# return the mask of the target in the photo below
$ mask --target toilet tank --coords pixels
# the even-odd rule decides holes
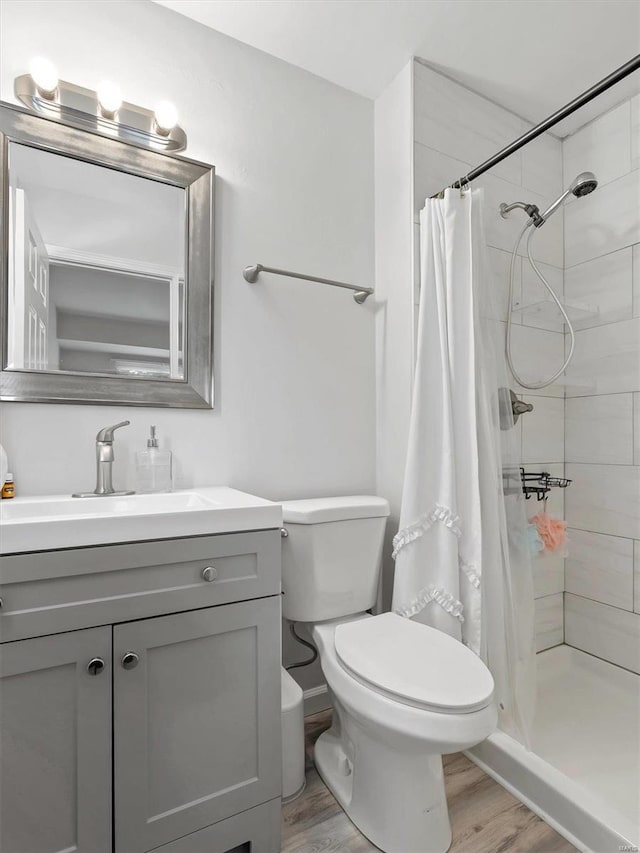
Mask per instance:
[[[282,559],[283,615],[291,621],[316,622],[364,612],[376,603],[384,534],[389,508],[387,500],[373,496],[352,496],[291,501],[282,503],[284,526],[289,535],[282,540]]]

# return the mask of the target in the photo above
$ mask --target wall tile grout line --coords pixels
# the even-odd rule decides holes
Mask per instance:
[[[627,251],[633,248],[638,243],[630,243],[630,244],[602,253],[602,254],[574,264],[565,266],[563,271],[571,270],[575,270],[577,267],[592,263],[592,262],[601,258],[609,257],[616,254]]]

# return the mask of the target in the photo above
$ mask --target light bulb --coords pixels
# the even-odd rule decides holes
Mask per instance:
[[[167,136],[176,124],[178,119],[176,107],[171,103],[167,101],[162,101],[157,106],[155,110],[155,121],[157,131],[162,135]]]
[[[58,76],[56,68],[48,59],[41,57],[37,57],[32,60],[30,64],[30,73],[40,95],[50,100],[55,94],[58,84]]]
[[[120,89],[115,83],[108,81],[102,81],[97,89],[97,95],[102,114],[107,118],[113,119],[118,110],[122,104],[122,98]]]

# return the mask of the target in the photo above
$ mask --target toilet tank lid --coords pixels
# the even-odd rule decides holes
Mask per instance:
[[[283,519],[284,523],[311,524],[364,518],[385,517],[389,515],[389,504],[385,499],[375,496],[344,496],[340,497],[319,498],[300,500],[286,501],[282,503]]]

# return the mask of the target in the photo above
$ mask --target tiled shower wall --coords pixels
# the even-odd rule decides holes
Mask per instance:
[[[565,642],[631,670],[640,671],[640,95],[596,119],[563,141],[565,184],[581,171],[593,171],[600,182],[596,191],[584,199],[572,200],[565,208],[565,299],[582,307],[583,318],[577,322],[575,357],[567,373],[565,412],[566,475],[574,480],[566,495],[566,516],[570,529],[570,554],[566,561]]]
[[[531,127],[527,122],[416,61],[414,65],[414,241],[417,254],[419,242],[419,212],[426,198],[446,186]],[[563,190],[562,143],[547,133],[473,183],[485,190],[486,216],[485,227],[494,286],[500,297],[494,317],[497,334],[505,335],[510,254],[524,222],[523,214],[515,211],[507,221],[499,216],[499,203],[523,200],[545,207]],[[514,360],[524,379],[536,379],[553,374],[562,363],[564,354],[564,329],[555,318],[535,309],[544,296],[529,267],[519,259],[516,268],[516,301],[527,309],[514,315]],[[564,474],[564,387],[558,384],[540,392],[526,392],[514,382],[512,388],[534,403],[534,411],[520,419],[517,429],[527,470],[546,470],[558,477]],[[564,642],[563,618],[564,560],[558,557],[536,558],[535,566],[537,645],[539,650]],[[559,212],[535,235],[534,252],[544,273],[562,294],[563,270],[563,217]],[[549,504],[549,511],[564,517],[564,493],[556,489]],[[419,294],[419,278],[415,281],[416,317]],[[540,507],[530,502],[531,515]]]
[[[494,318],[503,336],[506,316],[509,256],[524,219],[516,212],[506,221],[498,215],[500,201],[526,200],[545,208],[580,171],[595,171],[599,184],[596,192],[581,200],[573,199],[534,236],[533,253],[551,284],[570,305],[577,330],[575,355],[564,382],[533,393],[513,384],[514,390],[534,405],[534,411],[521,418],[517,427],[525,467],[573,479],[568,491],[553,490],[547,507],[550,513],[569,521],[569,557],[537,557],[534,562],[538,651],[564,642],[638,672],[640,663],[640,96],[635,97],[561,141],[547,133],[473,184],[485,189],[487,239],[494,285],[501,298]],[[523,120],[416,61],[414,68],[414,239],[417,254],[419,237],[418,214],[425,200],[530,127]],[[554,372],[562,363],[567,336],[528,263],[520,258],[516,267],[514,361],[524,378],[539,379]],[[419,278],[415,278],[415,305],[419,302]],[[530,516],[541,508],[531,500]]]

